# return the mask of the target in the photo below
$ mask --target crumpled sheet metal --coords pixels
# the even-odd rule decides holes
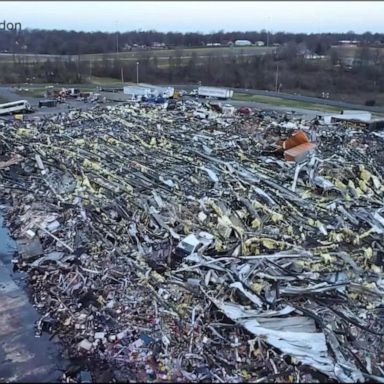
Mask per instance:
[[[335,360],[329,352],[326,343],[326,334],[335,337],[328,328],[321,332],[317,330],[313,319],[305,316],[295,316],[294,313],[300,313],[300,308],[288,306],[273,314],[271,318],[267,311],[263,310],[260,295],[263,289],[268,289],[266,281],[259,279],[259,283],[251,283],[255,280],[250,277],[253,268],[247,263],[224,269],[224,271],[238,271],[237,276],[243,283],[238,282],[229,284],[228,288],[237,288],[252,304],[256,309],[248,309],[241,304],[217,299],[210,297],[213,303],[229,318],[243,327],[256,336],[266,341],[284,353],[292,356],[304,364],[310,365],[331,378],[346,382],[364,381],[363,375],[353,362],[346,363],[344,355],[338,350],[339,355]],[[222,261],[217,261],[204,258],[189,257],[188,261],[193,261],[206,268],[211,268],[216,271],[216,281],[221,285],[225,284],[225,279],[217,279],[217,272],[223,269]],[[279,258],[283,259],[294,254],[287,254],[271,255],[259,256],[259,263],[273,259],[277,263]],[[298,287],[292,291],[300,298],[311,291],[306,288]],[[269,276],[260,272],[264,268],[259,264],[259,268],[254,268],[254,273],[260,278]],[[344,285],[337,284],[329,284],[328,290],[337,290]],[[265,291],[265,299],[271,298],[273,303],[277,297]],[[252,291],[257,292],[256,301],[253,296]],[[322,292],[319,286],[314,292]],[[280,287],[280,293],[283,294],[284,287]],[[280,280],[284,282],[283,276],[279,276]],[[292,303],[296,302],[293,295]],[[300,251],[295,256],[300,256]],[[245,290],[244,286],[250,287]],[[311,279],[311,274],[307,278]],[[205,280],[207,286],[207,279]]]
[[[330,377],[335,378],[335,371],[334,363],[328,355],[325,336],[322,332],[303,332],[291,331],[289,326],[285,327],[281,330],[269,329],[267,322],[266,327],[262,327],[257,320],[249,317],[245,311],[244,317],[238,315],[237,307],[233,307],[232,303],[216,303],[216,304],[229,318],[238,323],[254,335],[265,339],[268,343],[285,353],[295,357],[305,364],[312,366]],[[280,319],[280,322],[284,323],[284,319]]]
[[[235,304],[213,300],[216,306],[232,320],[241,325],[250,332],[256,336],[262,338],[271,345],[283,352],[296,358],[302,363],[310,366],[318,370],[331,378],[346,382],[364,381],[364,378],[360,371],[354,366],[346,373],[344,368],[332,359],[328,353],[325,335],[323,332],[316,332],[314,320],[304,317],[274,318],[265,318],[265,327],[261,326],[260,321],[262,314],[255,315]],[[275,319],[276,325],[273,324]]]
[[[349,382],[383,376],[382,336],[383,274],[383,170],[377,136],[362,131],[340,130],[325,126],[316,127],[317,145],[316,154],[298,165],[282,161],[282,155],[264,149],[289,137],[291,128],[274,117],[243,117],[202,121],[192,118],[182,110],[170,112],[158,107],[133,105],[99,108],[86,112],[71,112],[60,119],[46,118],[22,127],[7,122],[0,133],[0,161],[7,161],[14,155],[21,161],[0,170],[1,198],[13,204],[7,215],[7,222],[15,239],[34,235],[42,245],[44,255],[18,260],[19,267],[29,272],[29,283],[38,309],[56,321],[54,330],[72,357],[94,357],[108,363],[121,379],[145,381],[154,380],[235,382],[256,380],[313,381],[317,370],[327,377]],[[216,240],[203,256],[196,254],[181,260],[173,260],[171,251],[184,236],[201,231],[212,233]],[[309,133],[310,124],[293,123]],[[281,359],[280,354],[292,356],[290,362]],[[252,317],[238,317],[244,311]],[[316,342],[308,345],[310,335]]]

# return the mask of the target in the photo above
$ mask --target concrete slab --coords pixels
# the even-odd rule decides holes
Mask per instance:
[[[9,273],[9,267],[5,265],[0,261],[0,377],[0,382],[58,382],[62,374],[60,370],[63,366],[63,361],[60,359],[58,346],[48,339],[47,334],[39,339],[34,336],[34,322],[39,319],[39,315],[30,303],[26,294],[21,288],[16,285]]]

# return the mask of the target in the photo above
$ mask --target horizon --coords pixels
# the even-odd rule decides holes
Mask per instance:
[[[262,31],[311,34],[326,33],[347,33],[353,30],[356,34],[371,33],[382,33],[382,24],[381,17],[384,13],[384,3],[373,1],[344,2],[340,1],[271,1],[241,1],[237,2],[211,1],[147,1],[143,2],[133,1],[112,1],[108,2],[86,1],[43,1],[20,1],[15,8],[15,2],[0,2],[1,18],[8,22],[21,22],[22,29],[59,30],[82,32],[101,32],[108,33],[155,30],[156,32],[193,33],[207,34],[218,31],[231,32]]]
[[[228,34],[229,33],[263,33],[276,34],[280,33],[289,34],[294,34],[298,35],[302,34],[307,35],[330,34],[349,34],[362,35],[369,34],[373,35],[377,34],[380,35],[384,35],[384,31],[382,32],[373,32],[368,30],[363,32],[358,32],[350,30],[337,32],[333,31],[313,32],[304,32],[300,31],[296,32],[284,30],[280,30],[272,31],[264,29],[247,30],[241,31],[243,30],[217,30],[208,32],[190,31],[184,31],[184,32],[172,30],[165,31],[161,31],[154,29],[148,29],[144,30],[138,29],[129,30],[111,31],[96,30],[92,31],[79,30],[65,29],[59,28],[47,29],[41,28],[23,27],[22,30],[25,31],[43,31],[48,32],[59,31],[81,33],[99,33],[114,34],[118,33],[122,34],[135,32],[140,33],[145,33],[149,32],[167,34],[167,33],[194,34],[208,35],[220,33]],[[0,20],[0,25],[4,22]]]

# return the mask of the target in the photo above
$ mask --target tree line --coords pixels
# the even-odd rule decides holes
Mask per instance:
[[[194,54],[186,60],[183,49],[175,49],[166,63],[160,62],[156,56],[144,51],[139,53],[138,58],[139,62],[140,82],[159,84],[202,84],[206,85],[269,90],[274,91],[278,85],[279,92],[297,92],[309,95],[320,96],[322,92],[328,92],[332,96],[343,93],[356,96],[356,100],[363,104],[368,100],[374,100],[380,93],[384,93],[384,56],[380,57],[377,65],[372,65],[363,55],[358,64],[349,69],[338,65],[337,52],[325,60],[307,60],[302,56],[292,55],[289,47],[283,47],[274,54],[268,54],[260,56],[242,56],[234,52],[232,55],[218,56],[211,52],[208,57],[203,59]],[[126,61],[118,57],[112,58],[106,54],[102,60],[90,62],[65,58],[58,58],[44,62],[29,63],[17,57],[13,63],[0,63],[0,83],[22,83],[26,82],[39,83],[88,83],[92,77],[105,77],[120,80],[123,74],[124,82],[136,82],[136,61]]]
[[[384,44],[384,34],[366,32],[362,34],[357,34],[352,31],[344,33],[316,33],[312,34],[280,32],[271,33],[265,30],[244,32],[238,31],[227,32],[221,31],[205,34],[194,32],[183,33],[175,32],[169,32],[165,33],[152,30],[146,31],[136,31],[109,33],[105,32],[82,32],[59,30],[24,29],[20,31],[3,31],[0,35],[0,52],[17,53],[72,55],[92,53],[109,53],[123,50],[134,46],[149,47],[156,42],[171,48],[178,47],[195,47],[217,42],[223,44],[240,39],[250,40],[251,42],[262,41],[267,45],[278,44],[282,45],[291,42],[298,44],[305,43],[307,48],[319,54],[327,53],[331,46],[341,40],[357,40],[369,44]]]
[[[362,102],[375,100],[384,90],[384,57],[382,48],[364,46],[359,49],[355,57],[358,61],[351,67],[342,66],[342,54],[339,49],[329,48],[338,40],[353,40],[378,42],[382,35],[368,33],[359,36],[352,33],[344,34],[323,34],[313,35],[277,33],[268,37],[271,44],[279,37],[281,44],[273,53],[262,56],[242,56],[240,48],[221,55],[220,51],[208,50],[205,59],[194,53],[188,58],[189,53],[183,51],[184,47],[176,44],[174,50],[170,51],[168,60],[161,60],[149,50],[138,51],[136,57],[140,64],[140,81],[155,84],[196,84],[200,82],[206,85],[275,90],[277,85],[279,90],[285,92],[297,92],[318,97],[323,92],[329,92],[331,96],[344,93]],[[88,83],[92,76],[120,79],[123,74],[124,81],[136,82],[136,61],[127,61],[106,52],[101,56],[101,60],[90,62],[77,55],[51,58],[44,62],[29,61],[21,55],[14,55],[11,62],[0,62],[0,83]],[[116,42],[116,35],[100,33],[100,40],[97,34],[59,31],[46,34],[41,31],[22,31],[30,37],[36,32],[38,37],[32,46],[37,51],[31,53],[67,53],[97,51],[101,49],[105,38],[110,38],[110,51]],[[126,35],[133,40],[126,41],[138,41],[145,36],[147,42],[160,40],[194,44],[193,39],[189,40],[189,34],[150,32],[130,32]],[[212,41],[228,38],[235,39],[246,38],[256,42],[264,36],[262,32],[239,32],[210,34],[204,35],[196,34],[201,40]],[[328,54],[324,60],[306,60],[302,52],[308,49],[319,54]],[[67,48],[63,49],[55,39],[70,36],[88,36],[75,42],[69,39],[65,42]],[[5,31],[0,36],[0,49],[4,44]],[[94,45],[89,45],[85,42],[91,36]],[[23,41],[19,37],[19,50]]]

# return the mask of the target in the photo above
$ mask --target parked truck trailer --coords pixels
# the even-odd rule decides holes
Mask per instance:
[[[213,87],[202,86],[198,88],[198,96],[205,97],[210,97],[215,98],[222,99],[224,100],[232,97],[233,95],[233,91],[229,89]]]
[[[140,85],[143,87],[150,89],[150,92],[152,96],[158,97],[169,98],[173,98],[174,96],[175,91],[174,87],[168,86],[160,86],[147,84],[141,83]]]
[[[124,86],[124,87],[123,91],[125,95],[131,95],[135,97],[139,96],[143,96],[148,97],[151,93],[151,92],[150,88],[143,87],[139,86]]]

